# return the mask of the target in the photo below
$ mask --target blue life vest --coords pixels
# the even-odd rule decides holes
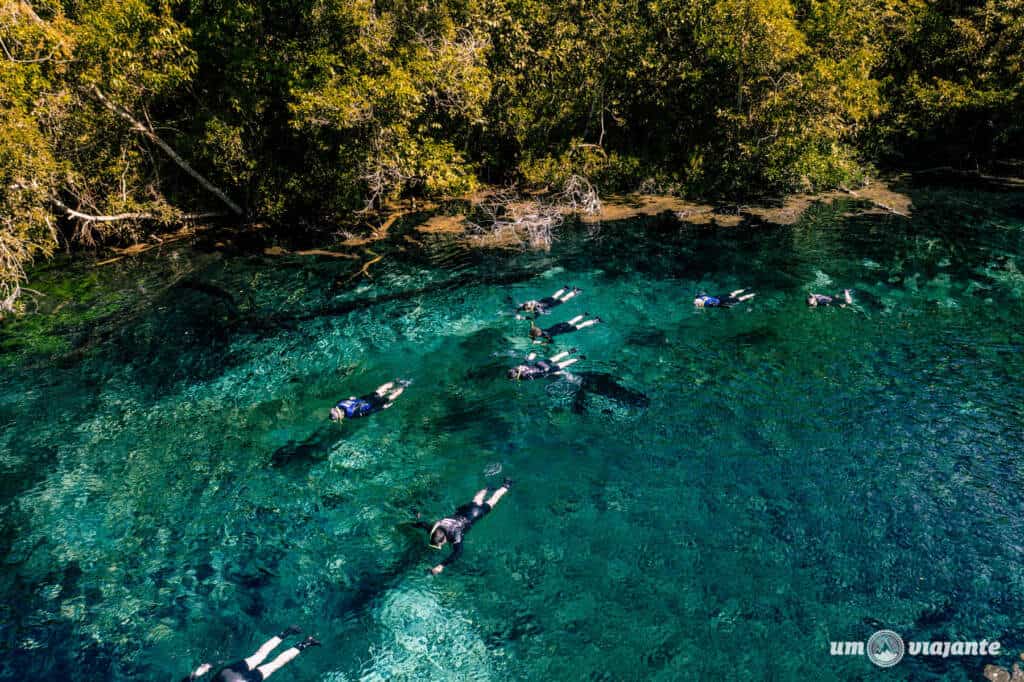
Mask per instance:
[[[374,405],[368,401],[361,398],[350,398],[338,402],[336,406],[344,412],[347,418],[353,418],[366,416],[374,411]]]
[[[719,306],[721,303],[720,299],[718,298],[706,295],[702,295],[698,297],[703,303],[704,307],[712,307]]]

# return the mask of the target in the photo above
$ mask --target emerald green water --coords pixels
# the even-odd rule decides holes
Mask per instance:
[[[238,660],[290,622],[323,640],[274,677],[284,680],[347,680],[979,679],[986,662],[1009,666],[1024,646],[1024,464],[1024,321],[1024,211],[1019,195],[916,188],[914,218],[848,215],[854,204],[818,206],[794,227],[686,228],[668,217],[566,231],[551,253],[471,252],[443,238],[423,238],[422,248],[396,235],[368,280],[331,285],[352,273],[353,262],[180,252],[172,258],[40,271],[35,284],[49,294],[48,310],[69,290],[85,302],[56,312],[50,327],[28,320],[3,328],[0,387],[0,550],[0,679],[177,680],[202,661]],[[508,302],[547,295],[563,284],[577,284],[585,293],[543,319],[550,324],[587,311],[608,322],[564,338],[587,356],[573,370],[607,374],[651,399],[647,408],[580,391],[573,379],[512,383],[503,374],[530,345]],[[999,639],[1006,653],[997,658],[911,659],[885,672],[861,657],[830,657],[829,640],[864,640],[883,625],[910,639]],[[518,484],[467,537],[464,557],[439,577],[424,574],[440,555],[404,525],[413,506],[437,519],[508,474]],[[341,427],[325,423],[334,400],[363,393],[398,375],[414,382],[391,410]],[[693,309],[692,295],[743,287],[759,292],[750,304],[726,311]],[[856,308],[807,310],[805,294],[855,288]]]

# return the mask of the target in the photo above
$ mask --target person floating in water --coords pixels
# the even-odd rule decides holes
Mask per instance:
[[[242,660],[222,667],[210,682],[261,682],[298,656],[302,651],[311,646],[317,646],[321,644],[317,639],[311,636],[287,649],[270,662],[261,665],[271,652],[281,644],[286,637],[300,633],[300,628],[292,625],[266,642],[251,656]],[[203,663],[181,682],[189,682],[198,679],[214,668],[210,663]]]
[[[508,370],[507,375],[509,379],[532,380],[550,376],[561,375],[567,367],[579,361],[584,356],[574,357],[568,357],[576,352],[576,348],[569,351],[564,351],[544,360],[533,361],[536,357],[535,353],[529,354],[526,358],[526,362]]]
[[[722,308],[730,307],[754,297],[757,293],[742,293],[748,290],[744,288],[733,291],[726,295],[709,296],[703,293],[695,297],[694,301],[694,305],[699,308],[724,307]]]
[[[602,322],[601,317],[595,317],[592,319],[584,320],[590,313],[584,313],[565,322],[561,322],[547,328],[543,329],[535,324],[533,320],[530,321],[530,338],[537,342],[545,341],[552,342],[554,336],[574,332]]]
[[[564,286],[550,296],[537,300],[532,300],[519,304],[517,310],[522,312],[533,313],[540,315],[550,313],[551,309],[569,300],[579,294],[582,290],[576,287]]]
[[[853,303],[853,301],[850,289],[844,289],[842,293],[831,296],[813,293],[809,294],[806,300],[807,305],[811,307],[828,306],[833,306],[844,307]]]
[[[374,393],[359,397],[352,396],[337,403],[330,411],[330,417],[333,422],[347,418],[356,418],[365,417],[385,409],[389,408],[411,382],[407,380],[396,379],[377,388]]]
[[[435,575],[440,574],[445,568],[461,556],[463,549],[463,538],[475,522],[491,511],[512,486],[512,479],[505,478],[502,486],[492,492],[489,499],[484,501],[489,489],[485,488],[477,492],[472,501],[459,507],[452,516],[446,517],[431,525],[418,520],[414,525],[429,531],[428,541],[431,547],[440,549],[447,543],[451,543],[452,550],[450,555],[432,568],[430,572]]]

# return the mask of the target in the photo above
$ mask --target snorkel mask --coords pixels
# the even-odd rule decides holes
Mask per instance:
[[[435,532],[440,526],[440,520],[433,525],[428,536],[428,546],[435,549],[440,550],[443,548],[444,542],[437,544],[431,541],[433,537]]]

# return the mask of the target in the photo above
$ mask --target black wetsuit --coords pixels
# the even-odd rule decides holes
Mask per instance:
[[[553,336],[574,332],[578,330],[577,326],[568,322],[560,322],[542,331],[542,336],[550,340]]]
[[[810,294],[815,300],[817,306],[830,306],[834,305],[839,306],[843,306],[847,304],[844,293],[841,293],[834,296],[830,296],[818,294]]]
[[[516,378],[524,380],[533,380],[549,376],[562,370],[557,364],[546,360],[540,360],[532,364],[526,364],[518,366],[519,373]]]
[[[518,310],[522,311],[533,312],[539,315],[548,314],[553,308],[558,306],[566,301],[552,296],[548,296],[538,300],[529,301],[518,306]],[[582,291],[578,288],[574,287],[568,290],[572,293],[577,294]],[[530,304],[534,306],[532,310],[527,309]]]
[[[349,398],[338,402],[335,406],[344,413],[346,418],[356,418],[368,416],[382,410],[388,401],[387,397],[373,393],[357,398]]]
[[[486,502],[478,504],[471,502],[458,508],[452,516],[444,518],[437,522],[436,527],[443,531],[448,542],[453,547],[450,555],[439,563],[443,566],[448,566],[460,557],[463,550],[462,543],[464,535],[468,532],[474,523],[491,511],[492,507]],[[416,522],[418,526],[431,532],[434,527],[422,522]]]
[[[225,666],[211,679],[211,682],[261,682],[265,679],[261,671],[257,669],[250,670],[245,660],[241,660]],[[181,681],[188,682],[194,680],[202,679],[190,675]]]
[[[555,307],[564,302],[551,296],[521,304],[518,309],[522,311],[533,312],[539,315],[547,314]],[[533,303],[533,309],[528,309],[529,303]]]
[[[739,298],[734,297],[730,294],[714,296],[710,296],[705,294],[701,294],[695,298],[703,300],[703,307],[709,308],[714,307],[731,307],[741,302]]]

